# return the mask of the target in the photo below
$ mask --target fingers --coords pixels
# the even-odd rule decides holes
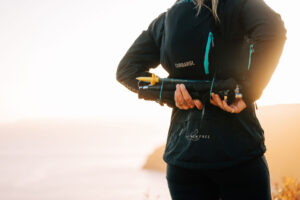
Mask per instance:
[[[174,98],[176,106],[180,108],[181,105],[184,104],[184,100],[181,94],[180,89],[178,83],[176,86],[175,95],[174,93]]]
[[[230,105],[226,104],[228,103],[224,101],[223,103],[224,105],[224,109],[229,112],[233,113],[237,113],[236,114],[241,112],[242,111],[247,107],[244,101],[242,100],[244,99],[239,98],[241,99],[235,99],[235,101]]]
[[[224,109],[224,106],[221,99],[220,98],[218,94],[211,93],[212,98],[213,102],[211,101],[212,104],[217,106],[221,108],[222,109]]]
[[[182,96],[184,100],[187,104],[187,107],[191,108],[195,108],[193,107],[195,106],[191,96],[190,95],[186,89],[184,85],[185,84],[180,84],[180,89]]]
[[[180,109],[184,109],[185,110],[189,109],[189,107],[182,94],[181,89],[179,84],[176,85],[176,90],[174,96],[176,106]]]
[[[203,105],[200,100],[196,99],[197,100],[193,100],[196,107],[200,110],[202,110],[203,106]]]
[[[225,111],[233,114],[234,112],[235,114],[239,113],[246,108],[246,106],[245,102],[241,99],[235,99],[235,101],[230,105],[229,106],[225,100],[222,101],[219,95],[213,93],[211,94],[212,98],[210,101],[210,103],[214,105],[219,107],[220,108]]]
[[[179,109],[183,109],[185,110],[194,108],[195,106],[200,110],[201,110],[203,106],[200,100],[197,99],[193,100],[192,98],[185,87],[184,84],[177,84],[174,96],[175,104]]]
[[[241,111],[238,109],[239,108],[234,105],[229,106],[225,100],[223,100],[222,103],[223,103],[224,111],[226,111],[232,113],[238,113]]]
[[[214,106],[218,106],[216,102],[212,99],[210,99],[210,103],[214,105]]]
[[[183,98],[178,84],[177,83],[175,92],[174,96],[175,104],[179,109],[184,109],[183,106],[185,103],[185,102]]]

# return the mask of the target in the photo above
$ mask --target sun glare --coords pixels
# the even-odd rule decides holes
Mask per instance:
[[[136,95],[128,91],[116,81],[115,74],[118,63],[129,47],[140,33],[145,29],[154,18],[171,6],[175,2],[170,0],[162,2],[158,0],[148,1],[139,1],[135,0],[123,1],[118,4],[100,1],[77,1],[72,3],[64,0],[59,2],[55,1],[20,1],[18,5],[6,0],[0,2],[0,11],[1,15],[0,22],[2,29],[0,33],[0,71],[0,120],[13,120],[27,118],[105,116],[119,116],[121,111],[128,114],[139,115],[139,110],[145,110],[150,113],[159,108],[155,104],[138,100]],[[262,97],[258,102],[262,105],[285,103],[300,103],[300,95],[295,88],[300,82],[298,77],[299,71],[297,55],[299,46],[299,30],[296,25],[299,13],[296,6],[284,7],[291,4],[285,2],[283,7],[282,1],[268,0],[269,5],[281,14],[288,31],[288,39],[279,65],[270,83],[266,89]],[[165,71],[160,67],[152,71],[163,77],[168,76]]]

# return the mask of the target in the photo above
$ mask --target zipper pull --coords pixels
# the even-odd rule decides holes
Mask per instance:
[[[250,46],[250,50],[251,54],[254,53],[254,44],[251,44]]]
[[[250,44],[249,57],[248,68],[248,72],[250,70],[251,62],[251,61],[252,57],[251,59],[253,52],[254,54],[254,49],[253,44]]]

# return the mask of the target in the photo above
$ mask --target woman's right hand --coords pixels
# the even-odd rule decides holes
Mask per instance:
[[[203,106],[203,105],[199,99],[192,99],[192,98],[185,87],[185,85],[183,84],[177,84],[176,86],[176,90],[174,96],[175,103],[177,108],[185,110],[192,109],[196,106],[199,110],[202,110]]]
[[[242,98],[238,98],[233,101],[232,104],[228,105],[226,101],[221,99],[218,94],[213,93],[211,94],[212,98],[210,101],[211,104],[220,108],[225,111],[233,114],[233,113],[237,114],[244,110],[247,106],[243,99]]]

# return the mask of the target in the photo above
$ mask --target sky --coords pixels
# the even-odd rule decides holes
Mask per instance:
[[[144,117],[161,116],[168,117],[171,110],[152,102],[148,102],[138,99],[136,94],[131,92],[116,81],[115,74],[119,62],[138,35],[147,28],[151,21],[167,9],[175,2],[170,0],[161,1],[157,0],[117,0],[113,1],[91,0],[0,0],[0,122],[28,119],[71,118],[85,118],[94,117],[105,118]],[[281,14],[286,26],[288,39],[279,64],[258,105],[266,105],[296,103],[300,103],[300,94],[296,89],[300,84],[298,50],[300,42],[298,37],[300,30],[297,26],[300,13],[296,10],[295,1],[287,0],[283,3],[278,0],[265,0],[273,9]],[[162,77],[168,75],[159,67],[153,71]]]

